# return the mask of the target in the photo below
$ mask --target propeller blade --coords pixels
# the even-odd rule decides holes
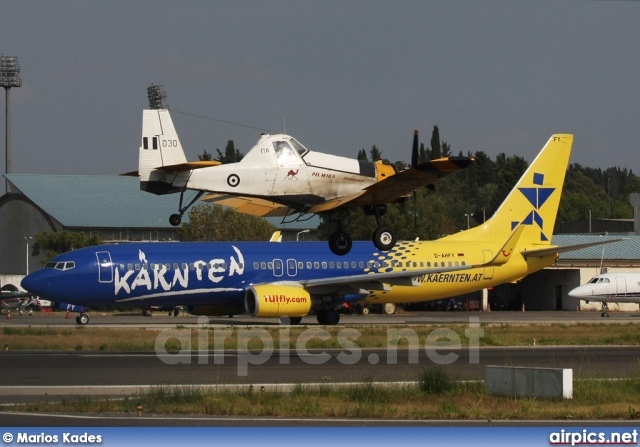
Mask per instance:
[[[418,130],[414,130],[414,134],[412,150],[411,165],[411,167],[416,167],[419,163],[419,150],[418,146],[419,146]]]

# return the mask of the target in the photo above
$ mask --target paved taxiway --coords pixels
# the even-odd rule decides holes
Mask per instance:
[[[470,317],[478,318],[480,323],[489,324],[545,324],[560,323],[564,324],[593,323],[640,323],[640,311],[632,312],[610,312],[610,318],[602,318],[599,311],[514,311],[474,312],[458,311],[456,312],[403,312],[392,315],[372,314],[366,315],[341,315],[340,325],[409,325],[468,324]],[[181,314],[177,317],[169,316],[164,312],[155,311],[152,317],[144,317],[139,312],[121,313],[110,313],[90,312],[90,321],[87,327],[129,327],[170,328],[179,325],[187,327],[201,325],[203,320],[207,324],[214,326],[279,325],[278,318],[255,318],[246,316],[226,317],[203,317]],[[65,312],[54,313],[36,313],[32,316],[25,315],[19,316],[14,313],[10,321],[3,314],[0,319],[0,327],[7,326],[76,326],[74,313],[70,319],[65,319]],[[315,316],[303,317],[302,325],[318,325]]]

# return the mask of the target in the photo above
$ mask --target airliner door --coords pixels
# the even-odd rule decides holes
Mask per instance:
[[[98,279],[100,283],[109,283],[113,282],[113,266],[111,258],[110,253],[106,251],[100,251],[96,253],[97,261],[99,269],[99,277]]]
[[[485,267],[484,270],[484,279],[493,279],[494,267]],[[492,251],[488,250],[483,250],[484,263],[485,262],[486,263],[492,260],[493,256]]]
[[[626,278],[621,276],[615,278],[616,282],[616,295],[619,296],[625,296],[627,292],[627,287]]]

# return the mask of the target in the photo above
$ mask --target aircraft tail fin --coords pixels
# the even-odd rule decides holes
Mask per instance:
[[[139,167],[138,172],[140,180],[141,189],[158,194],[162,194],[179,191],[186,183],[186,178],[181,175],[176,176],[165,172],[162,167],[186,163],[186,158],[170,115],[169,110],[163,109],[143,110],[142,139],[139,151]]]
[[[502,241],[520,225],[525,227],[519,239],[518,246],[538,246],[542,247],[550,245],[573,141],[573,135],[567,134],[555,134],[549,140],[492,217],[480,226],[446,237],[447,240],[472,241],[488,241],[495,242]]]

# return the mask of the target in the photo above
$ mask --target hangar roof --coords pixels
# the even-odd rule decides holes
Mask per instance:
[[[179,203],[179,194],[157,195],[140,190],[138,177],[128,176],[12,174],[4,175],[13,185],[12,191],[18,190],[39,207],[63,225],[70,228],[173,228],[168,221],[170,215],[177,212]],[[296,229],[317,228],[320,219],[315,215],[312,220],[287,224],[285,228]],[[267,218],[267,221],[282,229],[281,218]],[[192,190],[185,194],[186,204],[195,194]],[[188,222],[188,213],[184,213],[183,222]]]

